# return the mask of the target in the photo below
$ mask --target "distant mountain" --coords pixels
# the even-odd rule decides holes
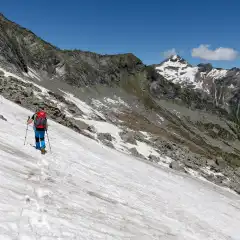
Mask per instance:
[[[173,55],[160,64],[161,65],[156,66],[156,70],[163,76],[168,80],[174,83],[178,83],[187,86],[191,86],[196,89],[200,89],[209,93],[213,91],[212,87],[216,81],[220,79],[224,82],[223,84],[228,88],[232,89],[236,87],[240,79],[240,69],[235,68],[228,70],[223,69],[215,68],[210,64],[200,64],[195,67],[191,65],[185,60],[179,56]]]
[[[224,69],[215,68],[210,64],[200,64],[194,67],[181,57],[177,55],[173,55],[158,65],[155,65],[155,68],[159,74],[172,83],[179,85],[184,88],[195,90],[202,93],[197,101],[201,102],[201,99],[208,99],[208,101],[212,106],[212,108],[217,107],[222,114],[225,110],[226,115],[231,114],[228,116],[232,119],[238,120],[240,116],[238,111],[239,107],[240,99],[239,100],[240,92],[239,88],[240,84],[240,68],[233,68],[228,70]]]
[[[198,175],[218,184],[229,187],[240,193],[240,115],[239,69],[235,68],[228,70],[214,68],[209,64],[201,64],[193,66],[179,56],[171,56],[159,65],[149,66],[144,65],[141,60],[132,54],[101,55],[96,53],[77,50],[62,50],[43,40],[30,31],[0,15],[0,95],[28,109],[34,111],[39,104],[44,104],[50,118],[78,132],[103,143],[108,146],[127,153],[194,175]],[[0,116],[5,114],[0,110]]]

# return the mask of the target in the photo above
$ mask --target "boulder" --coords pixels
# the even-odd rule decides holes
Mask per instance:
[[[114,149],[115,148],[113,144],[113,143],[107,140],[102,140],[101,142],[105,145],[109,147]]]
[[[142,142],[146,142],[146,140],[144,134],[143,134],[140,132],[134,132],[136,133],[132,133],[134,134],[134,138],[139,141]]]
[[[222,157],[217,157],[215,161],[216,165],[220,168],[222,169],[227,167],[227,165],[226,161],[224,161]]]
[[[106,140],[111,142],[112,141],[112,137],[111,134],[107,133],[99,133],[98,132],[97,137],[100,141],[105,141]]]
[[[206,160],[206,165],[214,168],[215,166],[216,168],[216,161],[209,159]]]
[[[120,132],[119,134],[121,138],[124,142],[127,142],[132,144],[137,145],[137,143],[135,137],[134,132],[126,131],[122,131],[124,132]]]
[[[239,177],[240,177],[240,167],[239,167],[235,169],[234,173]]]
[[[96,133],[97,132],[95,128],[93,126],[89,126],[88,125],[87,130],[92,133]]]
[[[0,115],[0,119],[6,121],[8,120],[2,115]]]
[[[240,182],[237,182],[233,181],[228,183],[228,187],[229,187],[237,193],[240,194]]]
[[[129,150],[133,156],[134,155],[136,157],[142,158],[146,158],[141,154],[139,153],[135,147],[134,148],[130,148]]]
[[[151,154],[148,156],[148,159],[152,162],[159,162],[160,159],[156,156]]]
[[[184,166],[178,161],[174,161],[170,163],[169,166],[170,168],[178,171],[183,171],[184,170]]]
[[[28,87],[28,88],[25,89],[25,92],[24,90],[22,94],[26,97],[34,96],[32,95],[34,94],[32,90],[32,89]]]

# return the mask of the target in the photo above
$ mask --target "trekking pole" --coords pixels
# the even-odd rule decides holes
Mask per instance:
[[[28,117],[27,124],[25,137],[24,144],[25,145],[27,137],[28,129],[28,122],[30,118],[28,115]]]
[[[51,154],[52,153],[50,141],[49,140],[48,131],[46,130],[47,137],[50,150]]]

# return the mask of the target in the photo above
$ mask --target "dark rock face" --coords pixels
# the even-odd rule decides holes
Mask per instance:
[[[207,73],[211,71],[213,68],[213,67],[210,63],[206,64],[201,63],[201,64],[196,65],[199,67],[199,72],[207,72]]]
[[[160,161],[158,157],[154,155],[150,154],[148,157],[149,161],[154,162],[156,163]]]
[[[30,31],[8,20],[4,16],[0,15],[0,48],[2,65],[7,66],[12,66],[16,71],[28,73],[30,68],[39,71],[48,78],[58,78],[70,84],[77,86],[91,85],[96,83],[107,84],[118,83],[121,79],[139,72],[144,72],[144,66],[140,59],[139,59],[132,54],[108,55],[101,55],[94,53],[77,50],[71,51],[65,50],[61,50],[46,42],[40,39]]]
[[[119,134],[123,141],[126,142],[136,145],[137,145],[137,143],[135,139],[134,134],[133,132],[125,131],[124,131]]]
[[[46,42],[42,41],[38,38],[30,31],[26,29],[22,28],[18,25],[8,20],[4,16],[0,15],[0,50],[1,54],[4,58],[4,63],[12,64],[17,67],[17,69],[26,73],[28,72],[28,68],[29,66],[40,69],[45,70],[50,72],[52,65],[57,65],[60,61],[60,57],[56,53],[57,49]],[[38,45],[35,43],[38,42]]]
[[[112,134],[106,133],[98,133],[97,136],[98,139],[105,145],[111,148],[115,148],[112,142],[113,138],[111,135]]]
[[[0,119],[6,121],[8,120],[2,115],[0,115]]]
[[[98,139],[102,141],[105,140],[112,142],[110,141],[112,141],[112,137],[111,134],[107,133],[99,133],[98,135]]]

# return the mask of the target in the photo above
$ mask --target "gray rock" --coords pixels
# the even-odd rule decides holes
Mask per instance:
[[[130,148],[129,150],[131,153],[132,154],[136,157],[142,158],[146,158],[141,154],[139,153],[135,147],[134,148]]]
[[[239,185],[235,187],[234,190],[236,193],[240,194],[240,186]]]
[[[176,152],[177,150],[176,144],[173,143],[169,141],[161,139],[162,138],[156,137],[151,137],[150,140],[153,144],[153,146],[157,148],[166,155],[171,151],[172,151]]]
[[[84,122],[80,120],[75,120],[74,123],[81,129],[87,129],[88,131],[89,125]]]
[[[27,87],[23,93],[24,96],[27,97],[33,96],[33,92],[31,88],[28,87],[28,89]]]
[[[135,137],[134,132],[124,131],[122,132],[119,133],[119,134],[121,138],[124,142],[127,142],[132,144],[137,145],[137,143]]]
[[[214,182],[215,178],[213,174],[204,174],[204,177],[208,180],[212,182]]]
[[[186,167],[189,168],[194,169],[194,170],[198,169],[198,167],[194,161],[190,158],[189,158],[183,162]]]
[[[106,146],[114,149],[115,148],[112,142],[104,138],[100,137],[100,139],[98,138],[101,142],[102,143]]]
[[[72,128],[72,129],[81,134],[87,137],[96,141],[97,140],[93,137],[95,136],[93,136],[88,133],[84,131],[82,131],[78,129],[76,129],[76,130]],[[71,127],[70,126],[70,128],[71,128]]]
[[[88,126],[87,129],[89,132],[96,133],[97,132],[95,128],[92,126]]]
[[[170,163],[169,166],[170,168],[178,171],[185,171],[184,168],[184,167],[181,163],[177,161],[174,161]]]
[[[134,134],[134,138],[139,141],[142,142],[147,142],[147,140],[145,138],[144,134],[143,134],[140,132],[135,132]]]
[[[209,159],[206,160],[206,165],[212,167],[216,167],[216,161]]]
[[[152,162],[159,162],[160,160],[157,156],[150,154],[148,157],[148,159]]]
[[[68,111],[73,114],[76,114],[76,112],[75,108],[70,107],[69,109],[68,107]]]
[[[235,169],[234,173],[239,177],[240,177],[240,167],[239,167]]]
[[[4,72],[0,70],[0,76],[4,76],[6,74]]]
[[[102,140],[101,142],[105,145],[111,148],[115,149],[115,148],[112,142],[111,142],[107,140]]]
[[[16,97],[14,101],[16,103],[20,105],[22,104],[22,98],[19,96],[20,97]]]
[[[0,119],[6,121],[8,120],[2,115],[0,115]]]
[[[170,143],[166,143],[164,146],[165,148],[169,150],[173,150],[173,145]]]
[[[216,165],[220,168],[226,168],[227,166],[226,160],[225,162],[222,157],[217,157],[215,161]]]
[[[228,187],[229,187],[237,193],[240,194],[240,181],[238,182],[232,181],[228,183]]]
[[[214,182],[219,185],[221,185],[224,181],[225,177],[223,176],[216,176],[215,181]]]
[[[97,137],[100,141],[102,141],[106,140],[111,142],[112,140],[112,138],[111,134],[107,133],[99,133],[98,132]]]

